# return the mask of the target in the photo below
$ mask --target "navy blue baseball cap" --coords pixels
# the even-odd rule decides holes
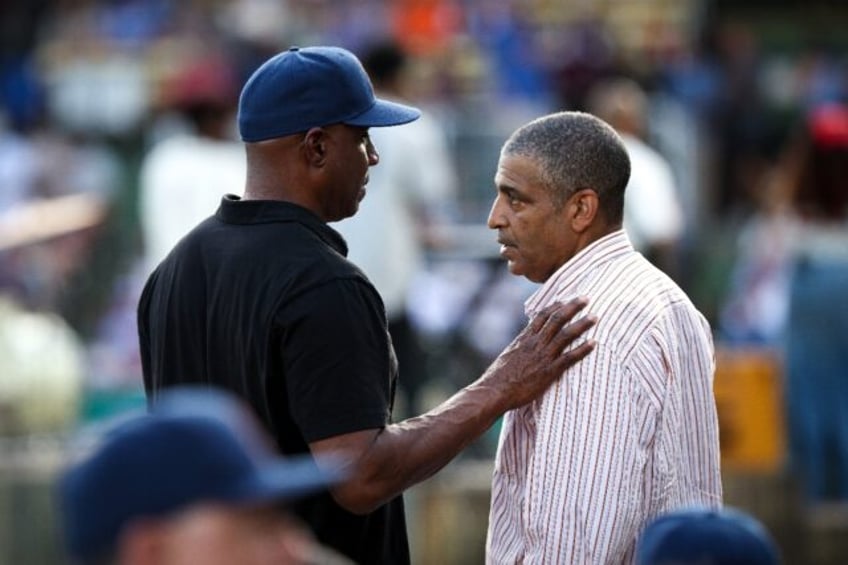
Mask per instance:
[[[361,63],[354,54],[340,47],[318,46],[302,48],[293,47],[272,57],[261,65],[248,80],[242,90],[239,101],[238,124],[242,141],[256,142],[303,132],[313,128],[341,123],[364,127],[377,127],[399,125],[413,121],[420,116],[420,110],[411,106],[376,98],[370,80]]]
[[[780,563],[779,551],[773,538],[762,524],[751,516],[739,510],[727,507],[722,509],[695,508],[679,510],[660,516],[647,526],[639,541],[636,561],[638,565],[684,565],[688,564],[721,565],[776,565]]]
[[[137,519],[165,517],[196,503],[213,502],[236,505],[275,504],[298,498],[324,488],[341,480],[341,473],[328,462],[317,465],[310,455],[287,459],[277,454],[264,431],[247,407],[234,397],[215,388],[181,387],[161,395],[150,412],[124,417],[107,431],[82,459],[68,466],[58,481],[58,500],[65,545],[70,558],[86,560],[101,556],[113,548],[125,526]]]

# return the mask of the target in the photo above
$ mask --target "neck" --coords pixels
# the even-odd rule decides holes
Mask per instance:
[[[243,199],[251,199],[295,201],[299,199],[299,193],[305,185],[302,172],[298,165],[297,157],[288,137],[255,143],[246,144],[247,175]]]
[[[266,200],[287,202],[298,205],[311,211],[321,218],[325,218],[324,213],[317,195],[319,191],[314,187],[304,175],[297,174],[292,170],[287,170],[283,167],[273,167],[251,166],[249,161],[246,184],[242,199],[247,200]]]
[[[575,254],[587,247],[596,241],[612,233],[621,229],[621,224],[614,225],[603,222],[594,224],[578,236]]]

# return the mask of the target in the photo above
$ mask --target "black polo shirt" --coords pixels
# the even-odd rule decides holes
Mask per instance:
[[[387,329],[386,315],[379,294],[361,271],[346,259],[347,247],[340,235],[307,209],[288,203],[273,201],[244,201],[230,195],[224,197],[218,211],[183,238],[148,279],[138,306],[138,324],[145,388],[151,401],[161,388],[180,383],[205,383],[230,389],[248,401],[286,454],[308,453],[308,442],[366,429],[380,428],[389,423],[398,368]],[[409,555],[402,496],[366,516],[353,515],[336,504],[327,492],[298,502],[296,512],[313,528],[319,540],[361,563],[409,563]]]

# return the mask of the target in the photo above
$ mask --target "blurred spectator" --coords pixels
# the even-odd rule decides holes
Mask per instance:
[[[43,82],[33,56],[34,49],[40,40],[39,28],[51,2],[47,0],[17,1],[8,0],[0,4],[0,122],[7,121],[11,128],[20,132],[27,131],[40,121],[43,111],[45,90]]]
[[[778,348],[782,343],[788,308],[788,292],[791,270],[792,221],[780,194],[783,180],[781,172],[776,168],[763,181],[760,187],[753,190],[755,206],[753,215],[745,222],[737,239],[737,252],[731,271],[728,291],[719,313],[719,329],[722,339],[731,345],[751,345]]]
[[[136,403],[143,403],[143,388],[141,380],[142,371],[136,327],[136,304],[146,278],[149,273],[143,264],[137,260],[127,272],[122,273],[116,278],[109,294],[107,306],[97,319],[92,333],[88,340],[88,363],[86,381],[90,403],[88,417],[97,416],[96,402],[93,398],[105,394],[107,398],[117,393],[117,400],[126,393],[130,393]]]
[[[710,509],[689,509],[672,512],[661,516],[648,525],[641,536],[637,552],[637,565],[780,565],[780,553],[774,540],[768,531],[756,518],[736,509],[725,508],[720,510]]]
[[[339,479],[327,464],[320,471],[312,460],[281,458],[250,411],[229,394],[202,387],[181,387],[163,395],[150,414],[129,415],[120,419],[78,460],[71,463],[58,480],[58,500],[67,554],[75,563],[128,565],[201,563],[208,564],[339,564],[348,562],[318,546],[307,529],[285,511],[281,504],[321,489]]]
[[[123,0],[119,2],[54,2],[42,24],[42,39],[38,46],[38,58],[46,87],[46,104],[56,125],[69,131],[87,134],[95,133],[120,139],[131,136],[144,127],[151,108],[151,82],[148,75],[149,65],[146,49],[168,29],[177,30],[180,3],[167,0]]]
[[[657,151],[647,143],[649,111],[649,100],[647,94],[638,83],[630,79],[618,78],[603,81],[595,85],[587,97],[587,110],[612,125],[620,135],[630,156],[631,174],[625,193],[624,227],[634,247],[661,269],[674,278],[678,278],[676,254],[678,243],[684,231],[683,215],[675,179],[668,161]]]
[[[245,159],[243,148],[235,141],[235,111],[239,85],[232,64],[221,56],[207,54],[196,60],[190,59],[163,80],[160,103],[167,117],[175,118],[174,131],[154,144],[142,162],[139,181],[140,216],[146,267],[151,271],[181,238],[198,223],[215,212],[224,193],[238,193],[244,185]]]
[[[0,211],[4,211],[32,197],[38,184],[40,157],[35,145],[29,136],[21,135],[8,125],[0,113],[0,183],[4,189],[0,191]]]
[[[558,100],[558,108],[565,110],[584,110],[588,92],[597,81],[610,74],[614,70],[616,44],[605,22],[598,17],[590,16],[561,25],[563,29],[556,27],[559,31],[556,35],[556,46],[551,48],[554,54],[551,60],[552,83]]]
[[[105,207],[98,196],[83,193],[47,198],[31,198],[0,211],[0,264],[3,268],[3,279],[0,285],[0,435],[59,433],[76,422],[81,401],[85,371],[85,353],[83,337],[57,310],[54,295],[67,285],[70,274],[83,268],[92,236],[104,219]]]
[[[0,200],[0,268],[0,284],[27,304],[42,309],[60,311],[70,319],[75,317],[76,309],[66,300],[80,278],[84,278],[90,261],[120,187],[120,163],[114,151],[108,146],[93,139],[68,135],[64,132],[49,128],[41,128],[24,136],[11,131],[0,132],[0,179],[3,183],[3,196]]]
[[[491,60],[493,68],[492,85],[502,103],[513,104],[525,101],[533,105],[535,114],[549,110],[553,102],[545,66],[547,58],[542,50],[541,37],[538,27],[532,20],[532,11],[517,7],[509,2],[479,2],[470,8],[467,16],[469,32]]]
[[[750,189],[762,165],[760,150],[768,133],[766,106],[763,100],[763,89],[760,81],[762,62],[759,40],[751,25],[746,22],[729,19],[719,23],[714,31],[714,45],[719,63],[720,75],[720,89],[712,128],[715,132],[719,156],[714,198],[715,213],[723,215],[751,212]]]
[[[444,48],[461,29],[462,19],[462,12],[456,0],[397,0],[385,3],[394,34],[402,44],[403,49],[415,54],[424,54],[436,52]]]
[[[457,184],[454,167],[440,123],[425,112],[417,121],[394,128],[372,128],[369,134],[381,157],[379,165],[369,170],[368,194],[357,214],[338,223],[335,227],[348,243],[349,253],[348,258],[365,272],[381,294],[386,308],[390,331],[403,378],[400,383],[408,414],[418,414],[423,407],[418,405],[418,393],[427,378],[424,355],[416,329],[410,322],[407,309],[410,286],[416,274],[425,268],[427,250],[439,244],[439,226],[456,216],[456,198]],[[407,53],[393,40],[372,44],[363,54],[362,62],[372,80],[377,95],[395,101],[408,101],[405,80],[409,62]]]
[[[790,428],[790,451],[808,496],[814,501],[833,500],[848,501],[848,302],[845,298],[848,287],[848,105],[832,103],[818,106],[809,112],[802,127],[790,141],[781,162],[785,175],[785,198],[797,219],[797,230],[792,237],[793,266],[790,286],[786,341],[787,403]]]
[[[5,120],[12,129],[19,131],[27,131],[36,125],[41,118],[44,104],[44,89],[31,57],[3,57],[0,53],[0,120]]]

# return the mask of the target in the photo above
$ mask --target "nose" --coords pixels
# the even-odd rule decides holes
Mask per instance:
[[[503,213],[501,213],[499,204],[501,200],[499,196],[495,198],[488,216],[487,223],[488,228],[493,229],[498,229],[505,226],[506,224]]]
[[[367,140],[366,148],[368,157],[369,166],[376,166],[379,162],[379,154],[369,136]]]

